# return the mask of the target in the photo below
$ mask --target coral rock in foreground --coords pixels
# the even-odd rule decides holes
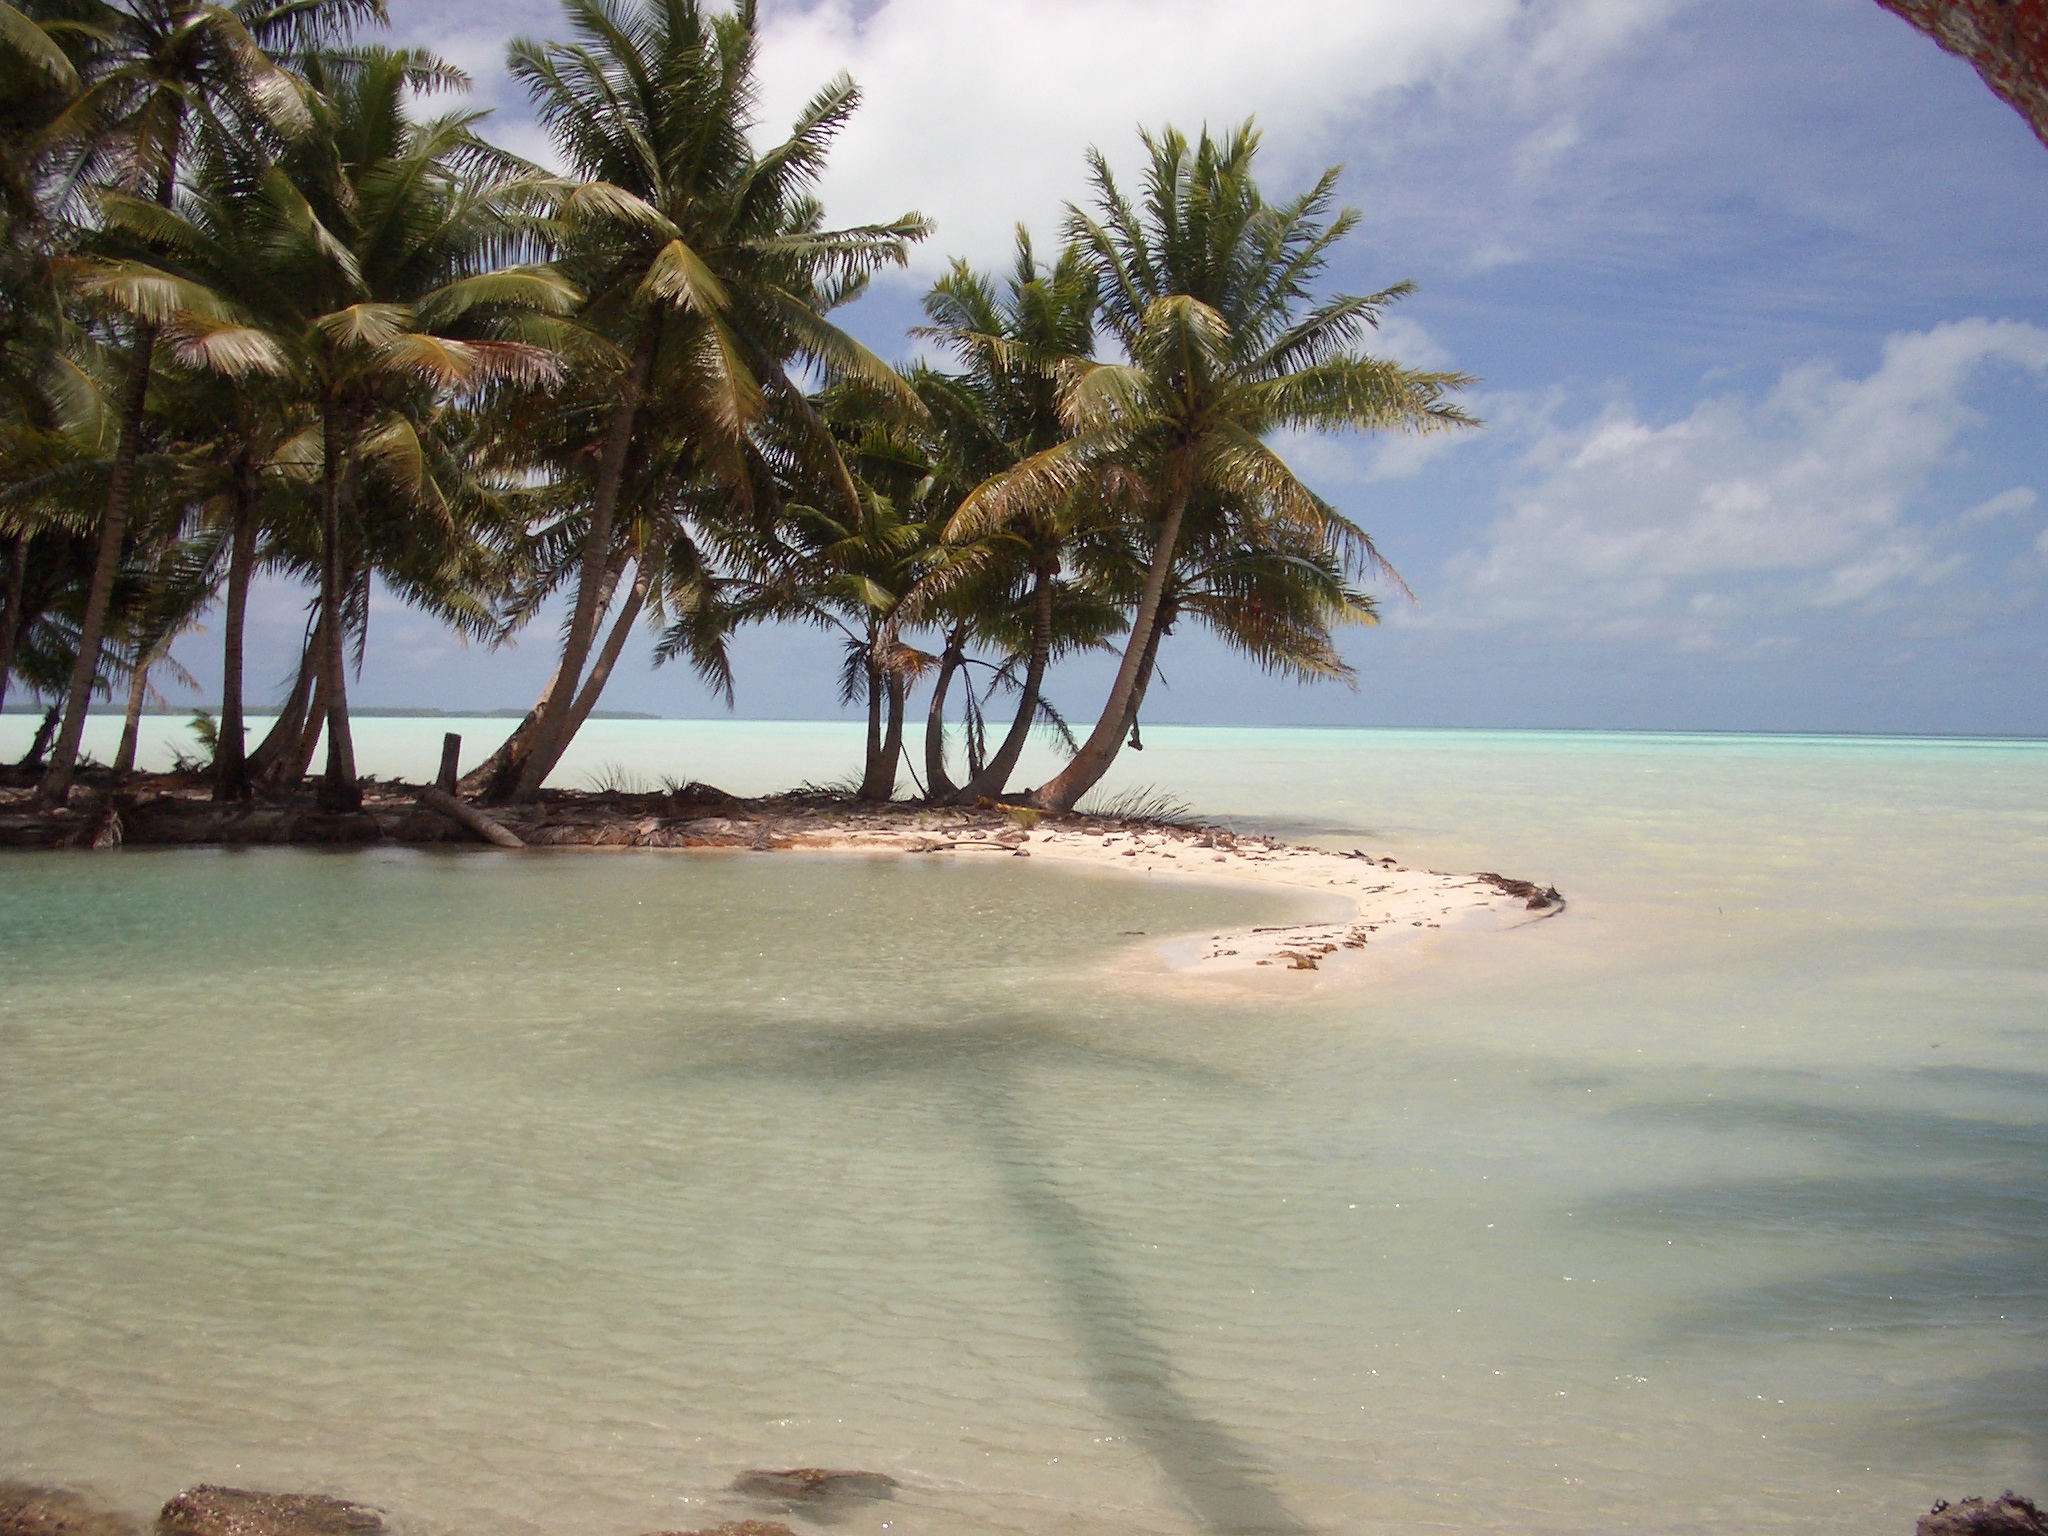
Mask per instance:
[[[1916,1536],[2048,1536],[2048,1517],[2030,1500],[2008,1491],[1997,1499],[1967,1498],[1954,1505],[1939,1501],[1929,1514],[1920,1518],[1916,1527]]]
[[[96,1508],[75,1491],[0,1481],[0,1536],[135,1536],[135,1527],[126,1517]]]
[[[157,1536],[371,1536],[385,1529],[381,1515],[371,1508],[323,1495],[277,1494],[203,1484],[178,1495],[165,1504],[157,1520]]]

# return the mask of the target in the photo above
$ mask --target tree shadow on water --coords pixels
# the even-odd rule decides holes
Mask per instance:
[[[1288,1511],[1271,1485],[1271,1471],[1223,1425],[1204,1415],[1181,1389],[1173,1359],[1146,1317],[1138,1296],[1116,1270],[1106,1244],[1083,1213],[1064,1194],[1039,1157],[1008,1093],[986,1092],[976,1122],[989,1144],[1006,1193],[1033,1237],[1053,1280],[1061,1320],[1078,1348],[1097,1397],[1133,1443],[1144,1450],[1207,1530],[1237,1533],[1293,1533],[1309,1529]]]
[[[810,1028],[722,1071],[810,1077],[836,1085],[878,1078],[915,1077],[949,1090],[989,1152],[1009,1204],[1029,1234],[1052,1283],[1056,1312],[1103,1409],[1130,1442],[1146,1454],[1205,1531],[1224,1536],[1305,1536],[1311,1529],[1290,1512],[1274,1489],[1272,1471],[1253,1450],[1193,1401],[1181,1387],[1181,1373],[1135,1289],[1118,1271],[1110,1242],[1066,1193],[1020,1106],[1015,1085],[1021,1072],[1033,1068],[1071,1066],[1177,1078],[1218,1092],[1243,1088],[1235,1078],[1186,1063],[1103,1049],[1022,1020],[992,1020],[953,1028],[863,1029],[841,1033]],[[769,1045],[756,1030],[754,1047]]]

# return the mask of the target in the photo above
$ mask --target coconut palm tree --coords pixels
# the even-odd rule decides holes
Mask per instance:
[[[55,132],[82,146],[120,191],[168,208],[177,189],[182,154],[194,117],[247,140],[277,140],[307,128],[311,120],[300,84],[274,61],[277,55],[337,41],[362,22],[384,22],[383,0],[125,0],[99,8],[89,76]],[[119,434],[61,729],[39,792],[46,803],[60,803],[68,794],[127,528],[158,331],[167,315],[166,295],[143,286],[126,304],[129,352],[118,411]]]
[[[572,608],[554,681],[540,706],[515,794],[531,799],[560,756],[612,580],[613,526],[630,457],[653,411],[684,418],[664,430],[693,437],[699,466],[714,466],[737,488],[749,479],[747,438],[773,409],[804,418],[810,407],[787,369],[801,362],[829,375],[865,377],[915,411],[915,398],[886,365],[823,318],[885,263],[898,263],[927,226],[914,214],[884,225],[827,231],[810,189],[822,170],[829,145],[859,101],[852,83],[841,77],[814,97],[782,144],[757,152],[750,140],[758,25],[754,0],[711,14],[696,0],[566,0],[574,43],[515,42],[509,59],[578,182],[560,204],[562,264],[590,297],[582,321],[609,345],[590,359],[591,384],[575,403],[602,402],[576,435],[588,446],[590,491]],[[835,476],[850,517],[858,497],[842,465]],[[830,436],[819,423],[811,435],[812,452],[832,457]]]
[[[415,122],[406,107],[412,94],[461,82],[458,74],[419,51],[366,50],[310,63],[307,75],[317,87],[316,128],[259,178],[270,245],[263,325],[318,422],[322,670],[328,752],[320,803],[338,811],[359,806],[345,684],[346,606],[366,601],[369,563],[362,558],[365,506],[377,497],[395,498],[427,521],[449,518],[449,495],[434,469],[425,423],[452,397],[553,381],[559,376],[551,350],[535,341],[533,318],[571,309],[578,295],[549,267],[505,261],[508,255],[533,254],[529,213],[541,181],[530,166],[486,144],[474,131],[478,113],[457,113]]]
[[[1060,410],[1059,381],[1064,370],[1085,363],[1093,354],[1099,289],[1079,247],[1069,245],[1050,267],[1038,263],[1028,232],[1019,227],[1012,269],[1002,287],[961,261],[925,295],[930,324],[913,333],[940,345],[961,367],[955,375],[926,371],[915,377],[931,413],[941,462],[965,494],[1059,444],[1069,435]],[[1056,648],[1098,643],[1121,624],[1100,602],[1087,600],[1072,568],[1082,534],[1102,519],[1107,505],[1097,483],[1051,487],[1044,498],[1010,497],[997,518],[961,521],[956,494],[945,538],[957,558],[938,563],[913,609],[962,597],[985,637],[1005,633],[1018,641],[1011,658],[1023,668],[1018,703],[1010,728],[993,754],[979,762],[970,751],[970,782],[948,795],[965,803],[1001,794],[1041,713],[1043,682]],[[942,666],[931,709],[940,717],[950,673]],[[931,768],[934,793],[944,774]]]
[[[1265,439],[1282,430],[1437,430],[1471,423],[1448,396],[1470,381],[1461,375],[1410,369],[1356,350],[1385,307],[1412,290],[1404,283],[1368,296],[1314,294],[1331,249],[1358,221],[1354,210],[1331,214],[1337,171],[1286,203],[1267,204],[1252,173],[1259,137],[1249,124],[1218,139],[1204,131],[1194,143],[1173,129],[1142,136],[1148,158],[1142,206],[1125,194],[1100,152],[1090,152],[1096,210],[1070,209],[1068,228],[1100,283],[1103,321],[1127,361],[1074,364],[1065,371],[1061,405],[1071,436],[972,494],[955,522],[967,534],[1003,525],[1027,505],[1044,504],[1113,468],[1144,489],[1140,518],[1150,552],[1115,681],[1094,728],[1066,768],[1031,794],[1033,805],[1068,810],[1107,770],[1123,741],[1134,700],[1156,657],[1162,601],[1195,531],[1187,526],[1191,512],[1287,529],[1318,542],[1346,569],[1392,575],[1369,538],[1303,483]]]
[[[205,545],[224,582],[222,696],[212,768],[215,799],[244,800],[253,792],[245,740],[244,658],[247,603],[265,535],[307,508],[306,479],[291,469],[305,459],[314,415],[285,365],[282,344],[261,324],[275,284],[273,208],[262,187],[268,159],[254,149],[202,129],[189,182],[173,210],[141,209],[153,250],[200,289],[215,310],[203,326],[188,307],[171,339],[177,387],[164,392],[158,410],[163,432],[183,446],[180,494],[209,532]],[[129,213],[117,203],[113,210],[117,223]]]

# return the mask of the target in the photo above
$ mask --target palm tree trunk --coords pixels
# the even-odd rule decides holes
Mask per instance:
[[[595,708],[642,610],[654,573],[651,563],[643,560],[637,570],[624,602],[576,700],[571,717],[568,738],[572,740]]]
[[[458,793],[478,796],[488,804],[501,804],[512,795],[531,753],[541,708],[554,690],[562,672],[559,661],[536,702],[496,749],[458,782]],[[607,569],[606,586],[600,597],[600,612],[608,611],[618,580],[632,552],[623,548],[616,550]]]
[[[237,462],[234,483],[233,521],[224,620],[222,704],[214,767],[213,799],[218,803],[249,799],[251,792],[244,726],[244,642],[247,600],[253,569],[256,539],[255,476],[245,453]]]
[[[901,673],[891,670],[884,681],[887,716],[886,730],[875,777],[876,794],[865,797],[881,802],[893,800],[901,761],[904,730],[907,683]]]
[[[139,655],[132,670],[122,733],[112,767],[116,777],[132,774],[138,743],[140,718],[147,694],[150,659]]]
[[[317,617],[303,644],[300,665],[291,692],[281,706],[272,727],[248,758],[247,769],[251,782],[277,788],[282,779],[281,765],[296,755],[306,727],[309,701],[321,668],[322,643]]]
[[[641,612],[653,575],[651,563],[643,561],[638,568],[625,600],[577,695],[554,760],[537,770],[542,781],[552,771],[594,709]],[[528,770],[532,771],[538,766],[529,759]]]
[[[27,751],[15,766],[20,769],[36,769],[40,767],[59,726],[63,704],[59,701],[51,704],[45,714]]]
[[[118,440],[76,655],[64,703],[63,724],[37,795],[45,805],[57,805],[67,801],[92,691],[97,679],[107,616],[126,537],[156,335],[155,327],[145,323],[137,327],[122,398]]]
[[[323,468],[321,494],[323,549],[321,581],[322,632],[325,649],[323,672],[327,757],[317,802],[323,811],[346,812],[361,809],[361,793],[357,780],[347,709],[345,670],[345,641],[342,605],[347,574],[344,570],[342,486],[346,432],[337,405],[330,400],[323,424]]]
[[[1123,726],[1127,740],[1135,735],[1140,711],[1148,692],[1150,682],[1156,677],[1156,658],[1162,641],[1171,630],[1174,620],[1173,613],[1164,613],[1155,623],[1152,636],[1148,643],[1136,686],[1132,691]]]
[[[570,735],[574,701],[602,613],[597,601],[610,555],[613,522],[627,460],[658,343],[660,323],[657,314],[647,315],[625,388],[613,411],[595,492],[590,523],[584,542],[576,603],[553,688],[542,703],[535,726],[533,752],[521,774],[513,798],[524,802],[537,798],[542,783],[565,749]]]
[[[879,786],[883,732],[884,686],[879,667],[874,663],[871,641],[866,666],[866,695],[867,721],[864,770],[858,797],[861,801],[883,800],[889,796]]]
[[[1052,572],[1042,567],[1036,574],[1032,647],[1017,713],[997,752],[959,795],[960,803],[971,804],[980,798],[1000,798],[1035,725],[1042,687],[1050,656],[1054,589]]]
[[[1157,653],[1153,641],[1165,588],[1175,562],[1178,537],[1191,493],[1191,464],[1173,463],[1168,470],[1168,500],[1152,560],[1115,681],[1095,728],[1065,769],[1027,796],[1028,803],[1040,809],[1067,812],[1102,778],[1121,748],[1141,676],[1148,670],[1147,658]]]
[[[310,769],[312,759],[324,735],[323,724],[326,718],[329,693],[328,675],[330,659],[323,637],[322,650],[317,667],[310,706],[300,732],[291,744],[291,754],[278,764],[277,775],[280,786],[286,789],[296,789],[302,784]]]
[[[4,589],[4,611],[0,611],[0,707],[4,707],[20,633],[25,590],[27,562],[32,535],[20,534],[11,539]]]
[[[964,663],[966,624],[959,624],[949,633],[928,710],[925,734],[926,799],[929,804],[941,804],[952,800],[958,791],[948,775],[946,767],[945,707],[952,679]]]

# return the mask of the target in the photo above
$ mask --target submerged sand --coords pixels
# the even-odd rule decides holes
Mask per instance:
[[[1116,878],[1190,880],[1287,890],[1327,899],[1329,914],[1314,921],[1176,936],[1138,951],[1139,967],[1190,979],[1266,983],[1313,972],[1360,980],[1383,973],[1385,961],[1450,930],[1502,927],[1556,915],[1565,905],[1556,890],[1489,872],[1460,874],[1411,867],[1389,854],[1295,846],[1221,826],[1109,815],[1050,815],[1000,803],[958,808],[864,803],[815,792],[743,800],[699,783],[660,793],[549,791],[539,804],[483,809],[403,783],[367,783],[362,810],[340,815],[319,811],[308,797],[243,805],[214,806],[198,780],[169,775],[134,779],[50,812],[34,809],[24,786],[0,791],[0,846],[112,850],[124,846],[327,844],[497,845],[517,849],[625,849],[1036,858]]]

